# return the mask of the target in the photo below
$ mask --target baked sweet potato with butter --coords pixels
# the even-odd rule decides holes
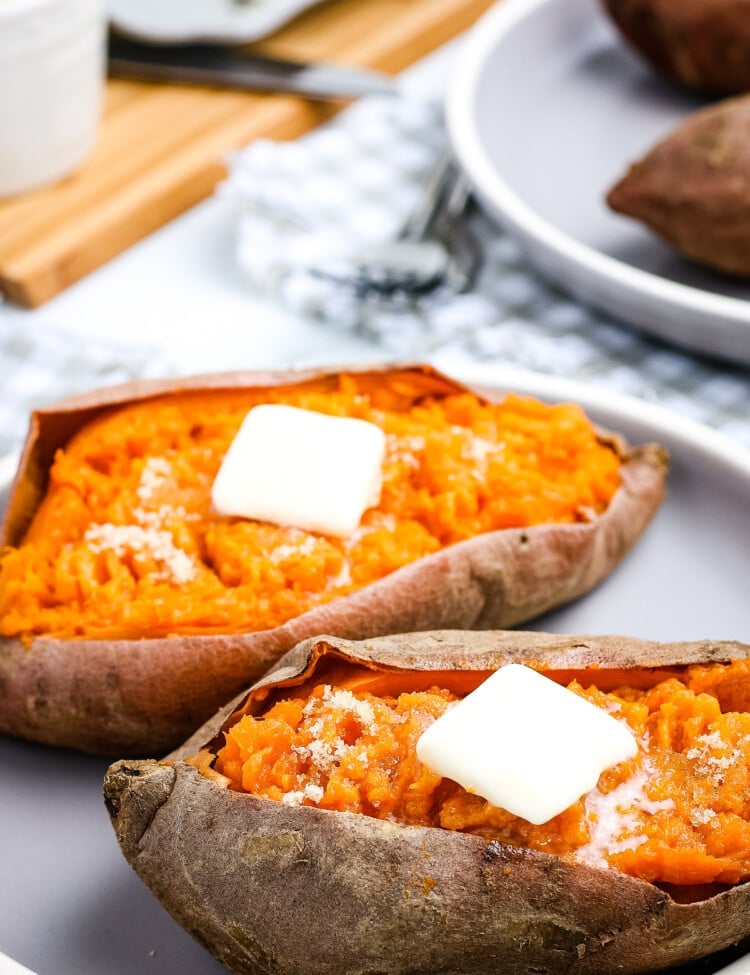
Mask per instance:
[[[723,101],[693,114],[657,144],[639,161],[633,164],[621,180],[608,193],[607,202],[613,210],[640,221],[686,257],[722,272],[738,276],[750,276],[750,185],[746,177],[750,164],[750,95]]]
[[[651,973],[708,956],[750,937],[750,646],[732,642],[656,643],[620,637],[557,636],[543,633],[443,631],[352,642],[324,636],[301,643],[255,686],[237,698],[165,761],[119,761],[107,773],[103,792],[122,851],[133,868],[178,922],[237,974],[312,975],[479,973]],[[628,724],[638,743],[638,755],[605,771],[592,791],[543,825],[534,826],[431,772],[416,759],[414,742],[431,720],[509,661],[531,666]],[[492,748],[521,747],[517,740],[492,742]]]
[[[576,405],[553,406],[513,396],[493,404],[429,368],[385,368],[337,373],[234,374],[134,384],[67,401],[36,413],[6,514],[0,584],[0,730],[50,743],[109,754],[154,754],[176,745],[242,687],[258,677],[299,640],[325,631],[351,638],[438,627],[507,628],[582,594],[611,572],[646,526],[664,495],[666,458],[659,446],[629,447],[618,437],[596,430]],[[387,445],[380,502],[366,511],[354,536],[337,538],[245,518],[220,517],[211,506],[211,486],[222,459],[249,408],[268,401],[368,420],[384,428]]]
[[[604,7],[629,43],[659,73],[688,86],[724,94],[738,93],[750,90],[750,0],[617,0],[603,0]]]

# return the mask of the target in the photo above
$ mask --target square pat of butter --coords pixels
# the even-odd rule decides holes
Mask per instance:
[[[221,515],[244,517],[326,534],[345,537],[355,531],[366,509],[378,503],[382,484],[382,465],[385,453],[385,435],[377,425],[360,419],[334,416],[284,405],[264,404],[250,410],[227,451],[212,487],[212,503]]]
[[[523,665],[511,664],[501,668],[429,726],[417,742],[418,759],[436,773],[456,781],[468,791],[480,795],[494,805],[537,825],[559,814],[596,786],[602,771],[637,754],[636,738],[625,724],[563,686]]]

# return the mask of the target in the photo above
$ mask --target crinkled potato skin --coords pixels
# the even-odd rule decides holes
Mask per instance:
[[[121,761],[111,766],[104,782],[105,800],[124,856],[175,919],[235,973],[281,975],[517,975],[536,972],[586,975],[651,973],[722,950],[750,935],[750,884],[745,883],[702,901],[681,905],[657,887],[626,875],[564,862],[559,858],[441,829],[405,826],[353,814],[286,805],[223,789],[181,760],[211,742],[232,711],[269,688],[308,676],[321,657],[331,654],[370,666],[416,670],[486,670],[514,661],[561,669],[607,664],[624,668],[747,658],[750,646],[734,643],[659,644],[618,637],[557,636],[545,633],[452,632],[406,635],[354,642],[325,637],[303,642],[251,691],[239,696],[163,764],[153,761]]]
[[[750,187],[746,178],[750,163],[750,94],[722,101],[693,114],[656,145],[639,161],[633,164],[625,175],[608,193],[607,202],[613,210],[639,220],[688,258],[728,274],[743,277],[750,275]]]
[[[326,632],[353,639],[390,633],[441,628],[493,628],[514,626],[587,592],[614,569],[649,523],[664,497],[667,465],[666,452],[656,444],[630,448],[620,438],[601,433],[623,459],[622,484],[605,513],[589,522],[504,530],[477,536],[417,561],[352,594],[305,613],[272,630],[214,635],[175,635],[168,638],[117,640],[34,638],[30,643],[14,638],[0,638],[0,731],[38,741],[112,756],[160,754],[177,745],[231,697],[261,675],[301,639]],[[41,498],[54,451],[95,415],[113,406],[189,389],[281,386],[309,381],[334,382],[339,373],[300,372],[215,374],[176,381],[142,381],[75,398],[34,414],[19,473],[9,501],[1,543],[18,544]],[[373,383],[386,384],[413,397],[447,394],[466,389],[427,366],[340,369],[365,375]]]
[[[723,94],[737,93],[750,90],[750,0],[602,0],[603,5],[627,41],[658,72],[687,86]]]

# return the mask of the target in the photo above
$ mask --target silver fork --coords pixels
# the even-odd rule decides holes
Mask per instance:
[[[470,186],[449,152],[444,150],[428,177],[416,207],[403,226],[397,237],[380,243],[364,245],[344,266],[312,268],[312,273],[351,289],[355,297],[363,302],[409,306],[438,293],[460,293],[471,286],[482,263],[482,252],[478,241],[467,224],[464,215],[471,196]]]

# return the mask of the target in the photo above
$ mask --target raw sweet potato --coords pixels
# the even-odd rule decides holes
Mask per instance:
[[[619,438],[595,431],[577,407],[554,407],[515,398],[493,406],[430,368],[385,368],[337,373],[238,374],[137,384],[78,398],[35,414],[5,523],[5,548],[0,575],[0,730],[59,745],[112,754],[154,753],[173,746],[301,639],[326,631],[353,638],[414,629],[511,626],[582,594],[610,573],[644,529],[664,495],[666,458],[658,446],[630,448]],[[210,483],[230,439],[250,405],[275,397],[323,410],[353,410],[385,425],[389,442],[381,505],[366,512],[356,538],[339,540],[241,519],[220,518],[209,506]]]
[[[656,643],[619,637],[558,636],[536,633],[443,631],[352,642],[329,637],[307,640],[288,654],[271,673],[233,701],[166,761],[121,761],[110,766],[104,785],[105,799],[121,848],[129,863],[177,921],[235,973],[281,975],[414,975],[541,972],[583,975],[652,973],[718,952],[750,936],[750,810],[746,804],[750,777],[750,646],[732,642]],[[604,772],[596,789],[543,827],[531,827],[443,779],[420,807],[424,770],[412,756],[389,758],[371,721],[377,699],[403,691],[394,725],[398,732],[426,688],[445,688],[459,695],[508,662],[524,663],[571,687],[635,726],[642,721],[638,758]],[[309,713],[311,741],[304,746],[292,737],[287,759],[277,733],[265,748],[250,749],[242,778],[275,774],[282,787],[279,799],[246,792],[215,759],[234,741],[261,732],[266,717],[286,707],[308,715],[312,688],[323,683],[329,699],[342,701],[341,740],[329,740],[320,711]],[[333,779],[356,804],[356,782],[369,776],[370,806],[353,811],[340,804]],[[718,857],[731,880],[719,885],[691,879]],[[297,771],[304,766],[322,773],[322,785],[304,786]],[[441,803],[452,823],[434,822],[432,809]],[[456,825],[456,810],[470,807],[471,817]],[[395,814],[389,804],[393,789],[403,798]],[[671,756],[661,775],[654,778],[662,754]],[[672,877],[670,884],[643,879],[644,875]],[[598,837],[597,859],[591,856],[592,837]],[[666,786],[673,798],[649,790]],[[335,778],[346,761],[349,777]],[[418,779],[403,779],[407,766]],[[710,804],[698,802],[702,789]]]
[[[750,96],[741,96],[704,109],[692,115],[632,166],[626,174],[608,193],[607,202],[613,210],[639,220],[685,256],[710,267],[733,275],[746,276],[750,274],[750,183],[747,178],[750,165]]]
[[[604,6],[626,39],[657,71],[688,86],[724,94],[739,93],[750,89],[750,0],[618,0],[603,0]]]

